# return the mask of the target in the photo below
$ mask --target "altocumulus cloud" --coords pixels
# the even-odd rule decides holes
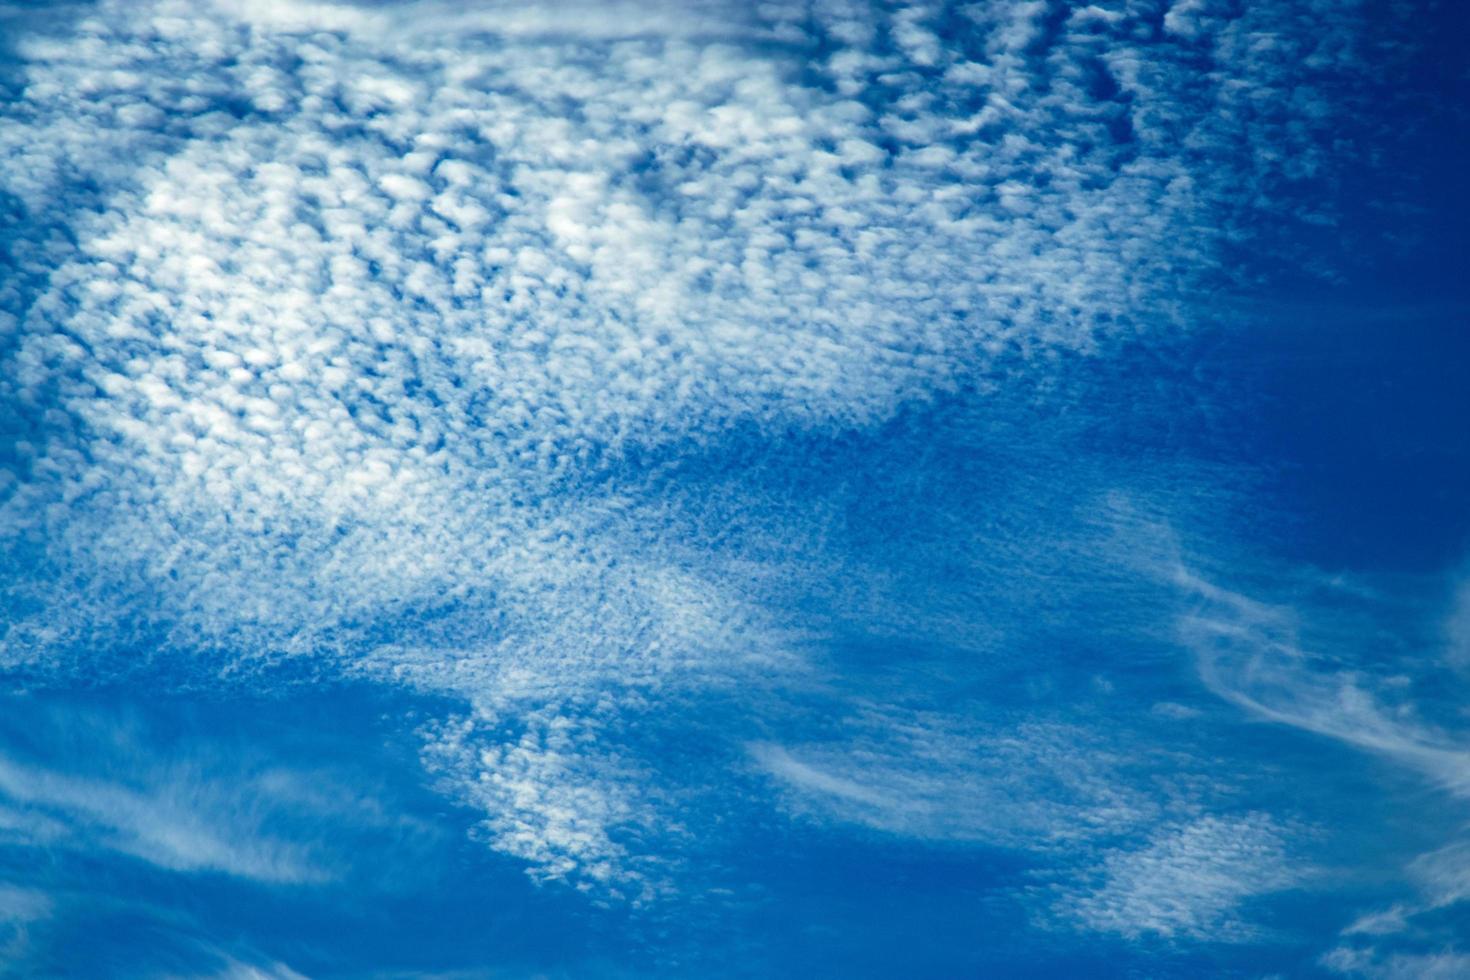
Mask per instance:
[[[10,617],[0,663],[36,678],[119,674],[157,664],[192,681],[268,679],[276,666],[368,678],[460,699],[464,713],[424,726],[425,761],[448,792],[485,812],[485,839],[541,877],[642,901],[666,888],[676,805],[644,763],[608,748],[628,708],[790,665],[801,626],[757,602],[762,590],[712,559],[720,540],[664,504],[682,453],[704,453],[730,433],[834,433],[881,425],[906,405],[983,388],[995,362],[1038,373],[1056,356],[1093,355],[1140,334],[1186,328],[1217,279],[1222,248],[1239,244],[1264,213],[1321,221],[1292,191],[1323,174],[1332,113],[1320,87],[1352,69],[1356,3],[1217,4],[1189,1],[1058,8],[1038,3],[696,7],[692,16],[574,4],[536,15],[502,4],[102,3],[24,36],[0,142],[11,276],[0,298],[0,408],[15,439],[0,471]],[[862,825],[950,840],[997,836],[944,813],[965,789],[974,749],[941,740],[917,772],[900,763],[908,720],[868,724],[866,766],[821,747],[754,746],[753,759],[790,788],[794,807],[825,806]],[[1106,864],[1099,892],[1067,900],[1073,916],[1102,928],[1190,933],[1228,916],[1231,868],[1277,847],[1274,828],[1246,818],[1252,842],[1201,857],[1230,826],[1194,822]],[[1086,826],[1139,821],[1097,773],[1054,762]],[[7,768],[10,792],[84,811],[87,788]],[[1151,890],[1178,879],[1197,910],[1165,913]],[[1011,755],[1050,759],[1054,728]],[[137,656],[98,653],[91,640],[102,630]],[[1012,829],[1044,820],[1024,804],[1007,805]],[[1163,884],[1143,885],[1139,867],[1166,868]]]

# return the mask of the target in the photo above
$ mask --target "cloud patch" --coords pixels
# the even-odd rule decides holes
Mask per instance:
[[[1189,822],[1160,828],[1140,848],[1112,850],[1096,870],[1095,887],[1069,888],[1054,906],[1054,913],[1084,928],[1134,939],[1146,936],[1236,943],[1256,938],[1259,930],[1238,915],[1239,906],[1249,899],[1301,884],[1302,876],[1287,860],[1287,836],[1275,821],[1263,813],[1234,816],[1205,816]]]

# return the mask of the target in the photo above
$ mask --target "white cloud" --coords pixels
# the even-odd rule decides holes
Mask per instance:
[[[611,719],[607,713],[578,711],[575,706],[556,705],[520,712],[512,725],[519,735],[510,739],[495,718],[482,714],[435,724],[429,732],[423,759],[428,769],[445,780],[445,791],[486,814],[478,830],[500,852],[524,860],[534,881],[563,880],[601,900],[612,898],[644,905],[669,888],[668,862],[631,851],[618,832],[640,836],[657,831],[666,837],[678,829],[653,775],[616,758],[615,750],[604,742]]]
[[[1460,582],[1456,590],[1451,610],[1445,621],[1446,651],[1447,661],[1460,668],[1470,667],[1470,578]]]
[[[650,37],[661,38],[743,39],[772,36],[744,16],[738,6],[706,0],[660,0],[638,3],[615,0],[592,2],[577,0],[540,7],[499,0],[485,0],[469,5],[436,0],[412,0],[387,7],[373,3],[326,3],[303,0],[268,0],[261,2],[214,0],[213,6],[223,13],[266,29],[294,31],[333,30],[380,35],[390,32],[413,38],[437,38],[457,34],[483,34],[507,37],[570,40],[618,40]]]
[[[1289,607],[1268,605],[1181,571],[1178,582],[1205,604],[1182,619],[1183,638],[1197,655],[1201,677],[1215,693],[1260,717],[1308,730],[1387,757],[1418,770],[1455,795],[1470,796],[1470,754],[1451,737],[1416,721],[1407,703],[1390,712],[1365,685],[1372,680],[1362,673],[1328,668],[1322,656],[1301,648],[1296,635],[1296,611]]]
[[[19,765],[0,758],[0,795],[16,804],[95,831],[105,846],[172,870],[188,871],[209,870],[269,881],[307,881],[324,878],[325,872],[312,866],[309,856],[296,843],[259,836],[249,824],[249,810],[239,811],[243,799],[221,799],[210,783],[172,784],[139,791],[122,784],[84,779]]]
[[[20,962],[26,952],[29,940],[29,929],[32,924],[48,919],[53,913],[54,904],[50,896],[38,890],[0,883],[0,964],[14,964]]]
[[[1435,725],[1424,719],[1429,700],[1404,681],[1403,662],[1385,656],[1365,657],[1364,637],[1387,637],[1393,630],[1363,625],[1394,610],[1390,597],[1345,578],[1299,573],[1294,604],[1272,605],[1222,587],[1179,567],[1173,577],[1189,598],[1190,612],[1181,618],[1182,638],[1195,654],[1201,678],[1219,696],[1260,719],[1294,727],[1373,754],[1422,777],[1461,804],[1470,796],[1470,757],[1462,727]],[[1377,936],[1385,945],[1414,934],[1426,915],[1470,898],[1470,847],[1461,828],[1449,827],[1447,843],[1406,862],[1406,878],[1419,894],[1364,913],[1342,929],[1343,937]],[[1453,976],[1463,971],[1463,955],[1455,951],[1431,954],[1342,946],[1323,956],[1322,964],[1338,972],[1374,977]],[[1343,648],[1317,648],[1305,638],[1321,634],[1324,621],[1337,627],[1327,631]],[[1375,660],[1398,667],[1398,672],[1348,668]],[[1440,661],[1440,651],[1429,648],[1413,654],[1419,664]]]
[[[1379,954],[1376,950],[1339,947],[1321,957],[1320,962],[1326,968],[1340,974],[1373,978],[1373,980],[1453,980],[1470,973],[1470,956],[1452,949],[1428,953],[1405,953]]]
[[[727,676],[739,663],[773,663],[787,632],[700,553],[662,506],[659,470],[628,475],[639,453],[675,454],[734,430],[827,432],[884,421],[902,405],[971,386],[993,357],[1091,351],[1152,321],[1171,331],[1242,213],[1285,210],[1272,192],[1290,171],[1321,167],[1331,122],[1306,112],[1268,120],[1243,112],[1345,64],[1351,5],[1283,19],[1283,4],[1255,5],[1235,18],[1173,17],[1189,42],[1136,43],[1133,20],[1080,11],[1060,26],[1045,58],[1033,54],[1047,14],[1034,2],[971,7],[972,45],[947,45],[929,4],[887,13],[835,2],[801,18],[778,9],[561,6],[532,14],[513,4],[159,3],[102,3],[63,29],[20,39],[24,91],[0,125],[0,189],[20,204],[15,284],[5,291],[0,403],[21,433],[0,516],[19,574],[4,583],[13,617],[0,644],[0,665],[61,674],[98,668],[91,638],[105,634],[208,680],[311,654],[334,668],[455,695],[494,713],[507,677],[559,694],[522,700],[533,742],[451,751],[444,772],[488,813],[489,840],[547,877],[623,879],[637,863],[626,829],[658,823],[575,733],[595,721],[547,708],[609,679],[650,688]],[[890,762],[861,778],[791,747],[784,770],[793,784],[866,787],[879,800],[901,778]],[[186,864],[243,862],[204,838],[150,839],[134,818],[107,817],[130,846]],[[23,791],[93,815],[97,791],[15,771]],[[955,792],[946,774],[919,795],[937,813]],[[969,817],[911,821],[922,833],[958,834]],[[1202,40],[1214,46],[1216,71],[1188,69]],[[108,812],[143,811],[157,801],[121,796]],[[1131,102],[1094,96],[1103,72]],[[833,44],[818,60],[812,31]]]
[[[1132,829],[1159,819],[1161,804],[1128,788],[1124,761],[1083,730],[1068,726],[1031,723],[997,731],[934,713],[871,710],[866,717],[845,722],[841,740],[787,746],[765,742],[751,744],[747,749],[756,765],[777,782],[793,812],[852,823],[878,830],[923,839],[980,842],[1044,852]]]
[[[1097,870],[1097,882],[1092,888],[1067,887],[1053,909],[1059,916],[1089,929],[1136,938],[1147,934],[1221,942],[1246,941],[1258,931],[1237,915],[1240,904],[1250,898],[1291,887],[1302,880],[1287,860],[1286,839],[1280,827],[1264,813],[1236,817],[1206,816],[1183,824],[1161,828],[1140,849],[1112,851]]]
[[[0,921],[7,924],[27,922],[46,917],[50,913],[51,901],[44,893],[29,889],[6,885],[0,885]]]
[[[4,705],[13,730],[0,757],[0,842],[29,854],[64,848],[88,854],[119,853],[177,873],[218,873],[261,882],[307,885],[336,879],[349,869],[339,839],[345,827],[358,836],[389,827],[400,841],[421,831],[411,819],[385,815],[372,789],[341,770],[290,768],[232,741],[155,731],[134,712],[122,709],[97,709],[12,696]]]
[[[231,960],[218,972],[212,975],[217,980],[305,980],[305,976],[280,963],[254,964]]]

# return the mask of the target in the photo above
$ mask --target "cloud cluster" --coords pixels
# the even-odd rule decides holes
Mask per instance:
[[[1038,2],[884,8],[838,2],[746,12],[710,4],[676,17],[568,10],[534,15],[506,6],[189,3],[101,3],[18,43],[20,88],[0,127],[6,253],[16,273],[0,295],[0,412],[13,439],[0,460],[0,521],[9,577],[0,665],[37,675],[128,671],[151,657],[196,679],[245,673],[288,657],[467,699],[477,718],[523,717],[515,740],[496,745],[438,728],[426,755],[461,797],[488,811],[489,840],[545,876],[642,888],[628,839],[655,833],[657,810],[620,795],[637,777],[593,743],[598,714],[568,694],[607,681],[654,687],[695,683],[780,656],[788,631],[716,570],[663,504],[686,451],[707,452],[731,433],[833,432],[876,425],[906,404],[973,388],[999,355],[1035,366],[1148,330],[1175,330],[1212,286],[1220,255],[1324,167],[1330,102],[1321,89],[1353,64],[1354,4],[1115,3],[1057,12]],[[786,781],[880,812],[884,791],[790,749],[763,757]]]
[[[483,711],[437,723],[426,733],[425,768],[444,779],[446,791],[486,814],[477,830],[496,850],[526,862],[532,879],[540,881],[564,880],[600,901],[614,899],[645,906],[671,889],[670,860],[659,855],[674,850],[666,840],[678,833],[674,810],[653,773],[610,752],[604,740],[619,738],[613,711],[555,701],[551,705],[518,711],[508,723]],[[631,843],[655,830],[666,842],[653,853],[639,853]]]
[[[1095,887],[1069,887],[1053,909],[1057,914],[1088,929],[1136,938],[1147,935],[1199,939],[1215,942],[1243,941],[1255,935],[1255,928],[1237,917],[1237,908],[1245,899],[1298,885],[1300,876],[1287,861],[1286,836],[1272,818],[1260,813],[1234,817],[1204,816],[1188,823],[1160,828],[1141,848],[1113,850],[1098,869]]]

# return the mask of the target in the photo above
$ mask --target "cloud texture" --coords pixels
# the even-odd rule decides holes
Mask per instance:
[[[448,792],[483,811],[485,840],[544,878],[643,900],[664,888],[659,856],[679,805],[627,743],[626,708],[793,667],[806,623],[765,602],[788,567],[731,559],[724,535],[681,510],[691,466],[731,440],[778,441],[874,430],[911,405],[1036,383],[1058,359],[1104,355],[1123,342],[1187,330],[1222,279],[1221,262],[1263,220],[1329,221],[1301,190],[1330,170],[1331,105],[1320,89],[1354,67],[1355,3],[906,5],[583,8],[531,14],[508,4],[103,3],[24,37],[0,143],[8,282],[0,297],[0,406],[10,438],[0,478],[9,619],[0,665],[36,678],[116,676],[157,667],[192,684],[268,675],[363,676],[459,699],[465,711],[426,726],[424,759]],[[1051,745],[1051,729],[1028,729],[1024,744],[937,741],[915,771],[901,721],[856,737],[867,764],[851,773],[837,751],[754,742],[754,768],[861,824],[939,838],[1004,838],[965,782],[992,765],[984,795]],[[1076,898],[1074,915],[1116,930],[1201,931],[1234,901],[1231,856],[1195,860],[1193,846],[1229,829],[1204,821],[1108,864],[1101,894],[1120,895],[1122,913]],[[1196,911],[1161,913],[1128,860],[1198,875]],[[1126,809],[1091,772],[1062,769],[1077,807],[1046,822],[1107,822]],[[15,771],[10,786],[61,806],[73,791]],[[1254,825],[1243,859],[1277,847],[1271,828]],[[1039,818],[1022,802],[1000,811],[1017,832]],[[746,489],[749,514],[783,491]]]

